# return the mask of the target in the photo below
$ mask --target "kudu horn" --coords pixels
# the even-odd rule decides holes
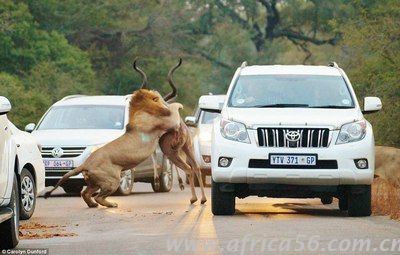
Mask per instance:
[[[135,58],[134,63],[133,61],[133,66],[134,70],[135,70],[140,73],[140,76],[141,74],[143,80],[142,82],[141,89],[147,89],[148,81],[147,82],[147,77],[144,71],[137,67],[136,63],[138,58]]]
[[[169,70],[168,75],[168,82],[170,85],[172,89],[172,92],[168,93],[165,97],[164,95],[164,100],[168,102],[170,100],[176,97],[177,95],[177,90],[175,86],[174,82],[172,78],[174,71],[181,66],[182,62],[182,58],[179,58],[179,60],[178,64]]]

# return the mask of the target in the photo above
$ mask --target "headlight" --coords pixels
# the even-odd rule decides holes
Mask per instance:
[[[367,121],[363,120],[357,122],[345,124],[342,126],[337,139],[336,144],[341,144],[358,141],[362,140],[365,136],[366,134],[366,122]]]
[[[247,130],[244,124],[224,119],[221,119],[220,124],[220,131],[222,136],[227,139],[240,142],[246,143],[250,143],[250,140],[248,135]]]
[[[106,144],[99,144],[101,145],[96,145],[92,147],[91,152],[92,154],[94,152],[105,145]]]

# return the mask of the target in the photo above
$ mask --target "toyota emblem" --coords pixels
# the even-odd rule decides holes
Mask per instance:
[[[300,135],[299,131],[290,131],[286,133],[286,139],[291,142],[296,142],[300,140]]]
[[[58,147],[57,147],[53,149],[51,153],[54,158],[59,158],[63,156],[64,152],[62,148]]]

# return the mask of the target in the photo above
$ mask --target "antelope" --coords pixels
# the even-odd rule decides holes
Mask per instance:
[[[165,133],[180,128],[181,122],[179,111],[182,107],[180,103],[171,104],[167,104],[158,92],[147,89],[147,78],[144,72],[136,66],[137,58],[133,63],[133,68],[141,74],[143,79],[141,88],[133,93],[129,107],[129,122],[123,135],[100,148],[92,153],[82,165],[72,170],[63,176],[53,189],[45,194],[45,198],[48,198],[54,190],[66,181],[72,176],[82,173],[87,184],[87,188],[80,194],[89,207],[97,207],[99,204],[108,207],[117,207],[117,204],[106,200],[106,198],[116,191],[119,185],[122,171],[135,168],[139,164],[151,155],[155,150],[161,136]],[[92,195],[100,189],[99,193],[92,200]]]
[[[204,190],[204,185],[202,181],[200,169],[195,159],[193,148],[193,141],[189,129],[181,118],[179,128],[176,130],[171,130],[162,135],[159,141],[159,146],[166,157],[172,162],[175,167],[178,177],[180,188],[183,189],[184,187],[176,166],[183,170],[187,175],[188,177],[192,195],[190,202],[192,204],[198,201],[194,186],[194,176],[196,176],[199,182],[202,196],[201,200],[201,204],[203,204],[207,201]],[[177,97],[177,90],[172,77],[176,69],[180,67],[182,63],[182,59],[180,58],[178,63],[169,70],[167,80],[172,89],[171,92],[164,96],[164,100],[169,103]],[[154,182],[159,182],[158,175]]]

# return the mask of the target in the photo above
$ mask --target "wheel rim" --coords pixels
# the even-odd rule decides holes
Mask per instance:
[[[27,176],[25,176],[21,182],[21,200],[24,210],[28,212],[31,211],[34,205],[35,200],[34,187],[33,181]]]
[[[132,183],[133,183],[132,176],[132,172],[131,170],[127,170],[122,173],[122,174],[120,182],[120,189],[125,192],[129,192],[131,191]]]
[[[171,188],[172,184],[172,167],[168,159],[166,161],[165,159],[165,164],[166,170],[163,174],[163,181],[165,185],[168,189]]]

